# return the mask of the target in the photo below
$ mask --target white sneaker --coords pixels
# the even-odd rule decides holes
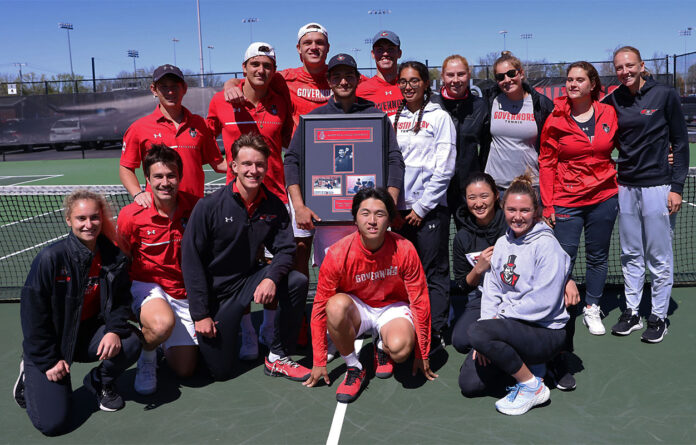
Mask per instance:
[[[270,323],[268,324],[262,323],[259,330],[260,332],[258,341],[266,346],[270,349],[272,345],[274,337],[274,325]]]
[[[258,357],[258,338],[255,331],[246,331],[242,328],[242,340],[239,355],[240,360],[256,360]]]
[[[136,392],[142,395],[151,395],[157,390],[157,374],[156,351],[143,351],[141,354],[137,364],[137,370],[134,382],[134,388]]]
[[[601,316],[602,312],[599,306],[593,303],[590,307],[585,306],[583,309],[583,324],[588,327],[589,331],[592,335],[604,335],[606,331],[603,325]]]

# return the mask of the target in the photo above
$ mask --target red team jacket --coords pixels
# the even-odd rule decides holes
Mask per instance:
[[[325,309],[327,300],[339,292],[351,294],[372,307],[382,307],[398,302],[408,302],[412,313],[418,344],[416,351],[416,358],[428,358],[430,343],[430,305],[426,278],[418,255],[414,247],[408,240],[392,232],[386,232],[384,244],[377,252],[371,252],[363,246],[359,233],[355,232],[339,241],[330,247],[320,269],[316,294],[312,310],[311,329],[316,334],[312,336],[314,366],[326,366],[327,347],[325,335],[320,335],[327,330]]]
[[[570,112],[570,104],[567,96],[555,98],[553,113],[546,121],[542,131],[540,143],[539,166],[541,196],[544,207],[544,216],[548,217],[554,213],[553,205],[565,207],[579,207],[596,204],[602,202],[618,193],[615,164],[611,158],[611,153],[616,146],[617,116],[613,107],[597,101],[593,101],[595,125],[594,137],[592,142],[572,118]]]
[[[218,147],[203,118],[184,108],[184,119],[177,130],[174,124],[165,118],[158,105],[153,113],[137,120],[128,128],[124,135],[120,165],[126,167],[134,169],[138,168],[152,144],[164,144],[173,149],[181,156],[183,163],[183,173],[180,185],[180,190],[203,198],[204,191],[204,173],[201,165],[208,164],[217,164],[222,161],[222,156]]]
[[[131,280],[156,283],[170,296],[176,299],[183,299],[187,297],[184,285],[181,264],[181,246],[184,230],[194,206],[198,200],[196,196],[180,191],[177,196],[177,209],[172,219],[160,215],[153,204],[149,209],[142,207],[136,203],[132,203],[124,207],[119,214],[117,224],[120,247],[126,252],[131,252],[132,262],[130,269],[130,276]]]
[[[268,144],[271,154],[268,160],[268,170],[264,183],[268,189],[281,199],[284,203],[288,202],[285,186],[285,181],[282,154],[282,148],[288,146],[292,135],[293,123],[291,118],[292,108],[291,103],[269,89],[267,93],[255,108],[248,100],[242,107],[234,106],[224,100],[224,92],[215,93],[210,103],[207,120],[208,126],[216,137],[222,133],[228,167],[227,172],[227,185],[234,180],[234,175],[229,165],[232,160],[231,148],[233,143],[243,134],[254,132],[261,134]],[[242,87],[244,80],[238,87]]]

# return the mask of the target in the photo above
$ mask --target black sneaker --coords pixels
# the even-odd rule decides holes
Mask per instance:
[[[96,396],[99,407],[101,410],[111,412],[122,409],[125,405],[125,403],[120,395],[116,391],[113,384],[102,385],[101,382],[96,381],[94,377],[95,368],[86,375],[83,381],[85,387]]]
[[[564,391],[573,391],[576,387],[576,381],[573,375],[569,372],[564,352],[556,356],[549,364],[549,370],[557,389]]]
[[[440,333],[433,331],[431,335],[431,339],[429,356],[433,357],[432,356],[442,350],[445,350],[446,345],[444,338]]]
[[[24,395],[24,388],[25,390],[24,381],[25,376],[24,371],[24,365],[23,360],[20,362],[19,375],[14,385],[13,390],[13,396],[15,401],[20,408],[26,409],[26,403]]]
[[[647,328],[642,335],[641,338],[642,341],[650,343],[658,343],[662,341],[664,337],[667,333],[666,321],[653,314],[651,314],[647,320]]]
[[[638,314],[633,314],[631,309],[627,308],[620,316],[618,321],[612,328],[612,334],[614,335],[625,336],[636,330],[641,329],[643,326],[642,320]]]

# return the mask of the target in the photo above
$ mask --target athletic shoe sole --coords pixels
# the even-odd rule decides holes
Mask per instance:
[[[498,408],[496,405],[496,409],[503,414],[510,415],[520,415],[524,414],[536,406],[546,403],[550,397],[550,390],[546,385],[542,383],[542,391],[527,403],[520,407],[516,408]]]
[[[663,341],[665,335],[667,334],[668,330],[669,329],[665,328],[664,331],[660,337],[656,339],[647,339],[643,337],[641,337],[641,341],[645,342],[646,343],[652,343],[652,344],[661,342],[662,341]]]
[[[83,381],[83,385],[93,394],[96,396],[97,392],[93,384],[92,379],[92,371],[90,371],[85,377]],[[114,412],[120,410],[118,409],[111,408],[104,406],[100,401],[98,405],[100,410],[107,412]]]
[[[598,336],[605,335],[606,331],[607,330],[603,327],[601,331],[597,331],[592,329],[590,326],[588,322],[587,323],[585,319],[583,316],[583,321],[582,319],[583,324],[587,327],[590,334]]]
[[[286,374],[279,372],[274,372],[269,369],[264,365],[264,371],[265,375],[273,377],[283,377],[290,380],[299,382],[303,382],[305,381],[310,377],[311,373],[308,374],[304,376],[298,377],[292,377]]]
[[[358,390],[355,395],[343,394],[336,394],[336,398],[338,402],[347,404],[351,403],[357,399],[363,390],[367,381],[367,377],[365,376],[361,382],[360,387]]]
[[[20,385],[20,381],[23,385],[24,377],[24,365],[23,360],[20,363],[19,374],[17,379],[13,387],[13,393],[12,391],[13,398],[17,404],[21,408],[26,409],[26,402],[23,396],[22,399],[23,403],[20,403],[18,393],[18,388]]]
[[[628,329],[628,330],[620,332],[613,329],[612,330],[612,334],[615,335],[622,336],[626,336],[635,331],[643,328],[643,326],[642,321],[637,324]]]

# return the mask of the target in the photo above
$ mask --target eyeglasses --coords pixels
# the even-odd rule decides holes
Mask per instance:
[[[496,81],[500,82],[504,80],[506,76],[511,79],[517,76],[518,72],[518,70],[514,69],[512,69],[508,71],[503,73],[496,73],[494,76],[496,80]]]
[[[405,79],[399,79],[397,83],[400,88],[404,88],[408,85],[412,88],[417,88],[423,80],[421,79],[414,78],[409,80]]]

